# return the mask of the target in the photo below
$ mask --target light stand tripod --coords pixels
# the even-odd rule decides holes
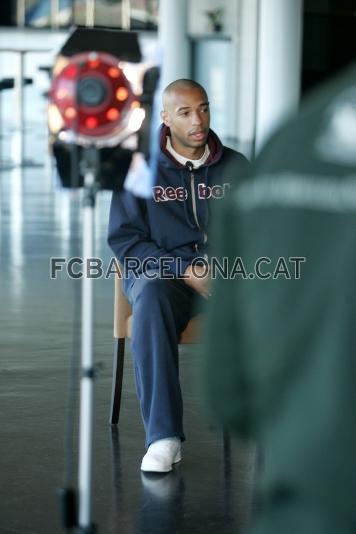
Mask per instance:
[[[57,164],[58,173],[63,186],[73,188],[84,186],[83,219],[83,263],[87,272],[94,249],[94,213],[96,194],[100,188],[118,192],[122,190],[127,176],[131,173],[130,191],[151,194],[151,186],[147,184],[151,178],[146,161],[150,157],[151,110],[159,72],[157,67],[147,67],[143,75],[141,51],[136,33],[104,29],[76,29],[70,36],[61,50],[53,70],[54,76],[51,86],[48,119],[53,151]],[[65,487],[61,492],[63,526],[68,530],[75,529],[82,534],[93,534],[97,531],[91,517],[92,477],[93,395],[93,387],[96,371],[93,361],[93,280],[86,272],[82,281],[81,375],[80,390],[78,493],[73,487]],[[133,156],[136,152],[146,157],[137,159],[141,165],[132,165]],[[70,440],[72,427],[68,426],[68,450],[72,451]],[[67,468],[67,482],[71,481],[71,470]],[[129,79],[125,73],[125,65],[130,73]],[[146,188],[141,185],[146,179]],[[81,161],[78,171],[78,157]],[[93,50],[94,43],[98,48]]]
[[[93,425],[93,384],[95,377],[95,367],[93,361],[93,280],[86,273],[82,280],[82,321],[81,344],[81,372],[80,405],[79,446],[79,466],[78,479],[79,499],[78,522],[79,532],[83,534],[95,534],[96,528],[91,521],[92,477],[92,447]],[[92,147],[83,150],[83,159],[82,164],[84,177],[83,222],[82,244],[83,248],[83,263],[87,268],[88,260],[94,256],[94,240],[95,222],[94,215],[96,196],[99,188],[96,179],[98,167],[98,152],[96,148]]]

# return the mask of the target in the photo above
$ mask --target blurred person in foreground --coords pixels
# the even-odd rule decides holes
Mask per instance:
[[[231,265],[240,256],[240,275],[227,281],[219,277],[212,289],[206,333],[205,387],[210,408],[221,421],[236,434],[255,441],[261,449],[264,461],[258,477],[257,492],[261,506],[253,517],[249,532],[256,534],[350,534],[356,532],[356,475],[355,470],[356,432],[356,97],[356,66],[353,65],[339,77],[317,91],[302,108],[300,114],[281,129],[266,146],[252,167],[250,175],[226,201],[216,220],[215,237],[215,252],[220,258],[227,257]]]

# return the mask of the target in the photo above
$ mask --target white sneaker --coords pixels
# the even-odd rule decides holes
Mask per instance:
[[[141,471],[154,472],[168,472],[172,470],[173,464],[179,462],[181,459],[181,440],[175,436],[171,438],[166,438],[156,441],[151,444],[142,460],[141,467]]]

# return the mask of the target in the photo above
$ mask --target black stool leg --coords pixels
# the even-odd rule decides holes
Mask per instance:
[[[124,360],[125,342],[125,338],[120,338],[116,340],[115,347],[113,370],[112,387],[111,405],[110,412],[110,425],[117,425],[118,423],[120,411],[122,389],[123,371]]]

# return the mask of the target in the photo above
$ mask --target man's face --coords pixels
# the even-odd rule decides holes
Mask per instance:
[[[163,121],[170,129],[173,148],[182,155],[188,157],[195,153],[202,152],[202,147],[205,147],[209,131],[210,121],[210,115],[209,104],[206,94],[198,88],[179,88],[170,93],[165,100],[164,105],[164,110],[161,115]]]

